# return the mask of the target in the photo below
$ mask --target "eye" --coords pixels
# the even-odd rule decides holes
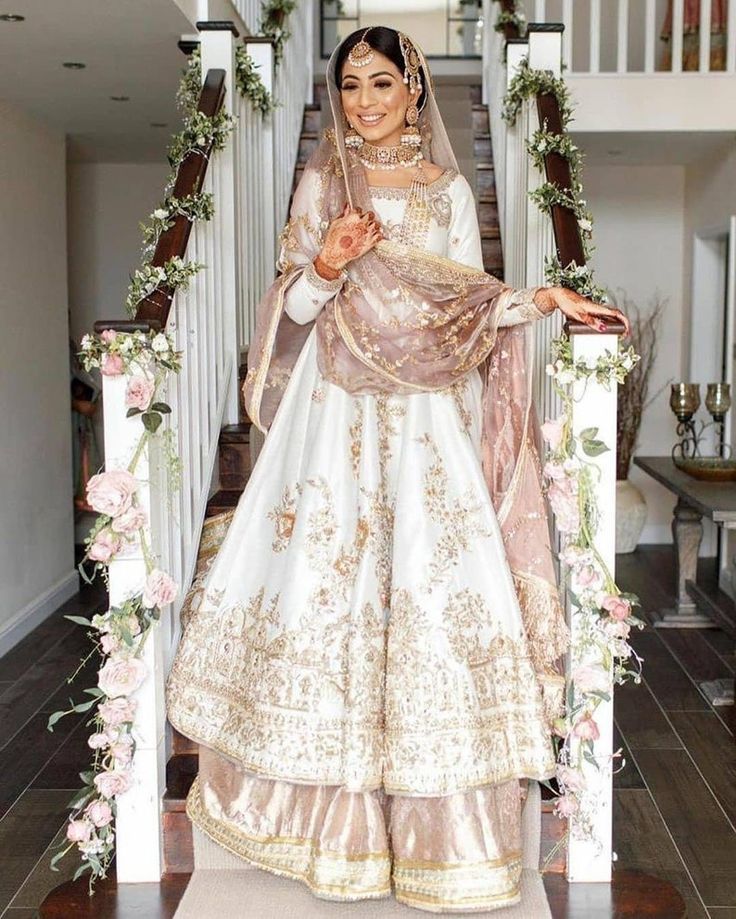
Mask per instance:
[[[341,88],[342,91],[350,91],[357,88],[357,84],[343,84]]]
[[[390,88],[392,84],[388,81],[379,81],[374,85],[378,88]]]

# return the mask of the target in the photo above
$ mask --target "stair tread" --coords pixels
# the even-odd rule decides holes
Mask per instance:
[[[222,426],[219,439],[221,443],[244,443],[249,442],[252,423],[250,419],[236,424]]]

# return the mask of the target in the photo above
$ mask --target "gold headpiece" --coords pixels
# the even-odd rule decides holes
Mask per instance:
[[[404,60],[405,66],[403,78],[403,82],[409,86],[410,93],[416,96],[415,102],[421,93],[422,89],[422,85],[421,78],[419,74],[420,64],[420,58],[417,50],[409,38],[403,32],[398,32],[401,51]]]
[[[367,65],[373,60],[374,54],[373,50],[369,44],[365,41],[365,37],[371,28],[367,28],[360,40],[350,51],[347,58],[350,64],[355,67],[362,67]]]

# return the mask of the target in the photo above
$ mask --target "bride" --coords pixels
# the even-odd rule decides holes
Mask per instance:
[[[168,715],[175,728],[200,744],[199,772],[186,801],[193,824],[222,846],[264,870],[300,880],[318,897],[343,901],[389,896],[428,911],[489,910],[520,901],[520,816],[527,780],[549,778],[556,772],[550,725],[562,706],[562,658],[570,641],[555,582],[530,395],[530,324],[556,309],[599,330],[620,313],[560,287],[513,289],[485,273],[472,189],[459,171],[439,113],[426,58],[407,35],[377,26],[347,36],[331,56],[327,76],[333,121],[307,165],[280,241],[278,276],[259,304],[244,390],[249,417],[268,436],[181,638],[167,686]]]

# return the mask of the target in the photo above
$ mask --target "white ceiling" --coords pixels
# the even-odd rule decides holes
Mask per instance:
[[[736,135],[732,132],[577,132],[571,130],[572,141],[585,153],[584,164],[599,165],[686,165],[724,153],[736,145]]]
[[[173,0],[3,0],[0,12],[20,14],[27,18],[21,23],[0,22],[0,97],[68,135],[70,158],[78,160],[117,162],[163,161],[169,136],[177,129],[179,119],[174,96],[186,59],[176,45],[182,34],[192,33],[192,25]],[[86,63],[85,70],[68,70],[61,65],[67,60]],[[127,103],[110,101],[112,95],[131,97]],[[167,128],[151,128],[151,122],[167,122]]]

